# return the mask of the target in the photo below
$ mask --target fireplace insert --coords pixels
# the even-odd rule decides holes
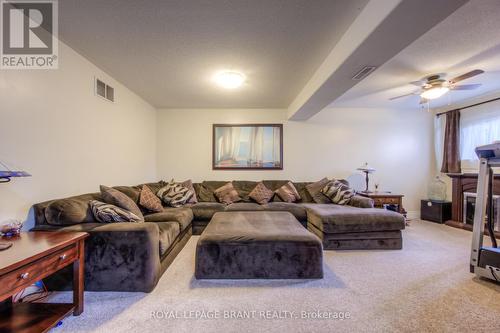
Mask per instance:
[[[464,192],[463,209],[463,223],[467,224],[472,226],[474,217],[475,209],[477,194],[470,192]],[[494,213],[493,216],[494,230],[500,232],[500,195],[493,195],[493,209]],[[489,209],[486,210],[489,212]]]

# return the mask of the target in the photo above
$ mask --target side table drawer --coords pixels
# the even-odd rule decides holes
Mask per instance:
[[[399,199],[397,198],[392,198],[388,197],[386,198],[375,198],[374,200],[374,204],[377,206],[382,206],[385,204],[399,204]]]
[[[49,255],[41,259],[10,272],[0,277],[0,282],[1,290],[5,290],[22,289],[47,276],[64,267],[78,258],[78,251],[77,246],[73,245],[63,249]],[[2,295],[0,293],[0,299],[2,299]]]

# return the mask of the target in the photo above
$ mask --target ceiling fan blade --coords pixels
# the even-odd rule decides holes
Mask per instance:
[[[485,71],[478,69],[471,71],[456,77],[450,80],[450,83],[453,84],[460,81],[482,74]]]
[[[408,83],[419,87],[423,85],[424,83],[424,81],[422,80],[417,80],[419,81],[413,81]]]
[[[473,90],[478,88],[483,85],[481,84],[469,84],[465,85],[461,85],[455,86],[451,89],[454,90]]]
[[[420,93],[418,92],[415,92],[407,94],[394,97],[393,97],[388,100],[393,100],[409,96],[413,95],[417,95]]]

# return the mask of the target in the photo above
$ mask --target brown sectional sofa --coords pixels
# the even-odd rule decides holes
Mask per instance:
[[[85,249],[86,268],[85,273],[85,289],[91,291],[136,291],[149,292],[154,289],[160,277],[193,234],[200,235],[215,213],[226,211],[287,211],[294,215],[301,224],[322,239],[324,249],[396,249],[401,248],[401,229],[404,229],[404,219],[400,214],[379,209],[373,209],[373,200],[355,195],[347,207],[330,204],[316,204],[306,190],[307,182],[293,182],[302,198],[298,203],[284,203],[276,196],[271,203],[263,205],[252,202],[248,195],[258,182],[250,181],[233,181],[234,186],[243,200],[229,205],[218,203],[212,192],[228,181],[206,181],[193,184],[199,202],[179,208],[165,207],[165,212],[150,214],[144,211],[145,223],[119,223],[105,224],[96,222],[89,207],[89,200],[102,200],[99,193],[86,194],[69,198],[44,202],[34,205],[35,217],[35,227],[31,230],[62,231],[87,231],[91,236],[86,240]],[[71,287],[71,270],[62,271],[46,281],[50,289],[65,289]],[[140,186],[117,186],[116,188],[137,202],[139,201]],[[286,180],[267,180],[263,183],[273,191],[287,182]],[[147,184],[154,192],[158,191],[165,183],[160,182]]]

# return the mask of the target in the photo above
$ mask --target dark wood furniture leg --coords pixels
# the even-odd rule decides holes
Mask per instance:
[[[84,253],[84,241],[80,240],[78,243],[78,259],[73,264],[73,302],[75,307],[73,313],[74,316],[79,316],[83,312],[84,306]]]

